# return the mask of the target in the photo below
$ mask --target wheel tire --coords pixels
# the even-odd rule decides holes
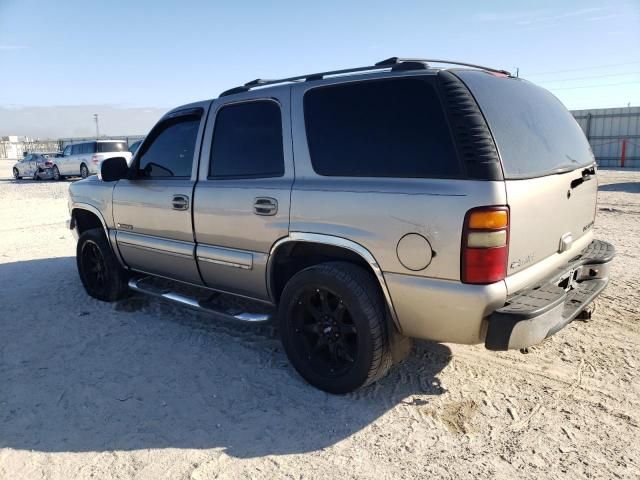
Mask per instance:
[[[58,167],[54,165],[53,170],[53,180],[58,181],[62,179],[62,177],[60,174]]]
[[[37,170],[33,175],[33,180],[36,181],[40,181],[41,179],[39,175],[39,173]]]
[[[125,298],[131,294],[127,284],[128,274],[119,264],[101,227],[87,230],[80,235],[77,245],[76,258],[78,271],[83,285],[89,295],[101,301],[112,302]]]
[[[281,296],[278,313],[279,329],[284,348],[292,365],[305,380],[319,389],[336,394],[348,393],[382,378],[393,364],[391,352],[385,304],[375,279],[361,267],[345,262],[328,262],[304,269],[293,276],[287,283]],[[341,353],[331,353],[330,341],[338,342],[338,348],[334,342],[333,350]],[[345,367],[339,366],[341,356]],[[342,335],[334,340],[334,335]],[[321,312],[321,320],[317,319]]]
[[[82,162],[80,169],[80,174],[81,178],[85,179],[86,178],[90,175],[89,174],[87,166],[83,163]]]
[[[13,168],[13,173],[14,179],[18,180],[22,179],[17,168]]]

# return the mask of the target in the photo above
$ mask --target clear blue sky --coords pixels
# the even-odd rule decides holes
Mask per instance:
[[[0,0],[0,106],[17,105],[38,106],[100,104],[127,106],[169,107],[195,100],[216,97],[222,90],[259,77],[266,78],[370,64],[390,56],[409,56],[456,59],[510,69],[520,68],[520,75],[551,89],[570,108],[640,105],[640,0],[494,1],[429,2],[425,1],[332,1],[232,1],[228,2],[172,1],[68,1]]]

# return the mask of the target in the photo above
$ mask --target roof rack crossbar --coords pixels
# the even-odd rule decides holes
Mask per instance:
[[[505,70],[500,70],[468,63],[445,60],[434,60],[392,57],[379,62],[371,66],[367,66],[307,74],[279,79],[256,79],[246,83],[244,85],[232,88],[221,93],[220,96],[224,96],[248,91],[253,88],[285,83],[303,81],[318,80],[330,76],[334,76],[362,72],[389,69],[399,65],[411,63],[424,65],[424,69],[428,67],[428,63],[444,63],[454,65],[466,66],[503,74],[511,76],[511,73]]]

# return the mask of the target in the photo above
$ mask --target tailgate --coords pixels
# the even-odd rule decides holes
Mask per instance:
[[[463,70],[455,73],[468,85],[486,119],[500,154],[505,181],[506,195],[510,211],[510,235],[506,282],[509,289],[521,288],[549,274],[562,263],[579,253],[591,239],[596,207],[597,189],[594,158],[587,140],[574,118],[558,99],[549,92],[525,80],[481,71]]]
[[[571,172],[524,180],[506,180],[507,199],[510,209],[510,235],[507,274],[511,275],[553,255],[571,251],[571,256],[577,255],[584,246],[581,237],[590,234],[594,223],[597,189],[597,182],[594,176],[582,182],[582,168]],[[572,181],[575,186],[571,187]]]

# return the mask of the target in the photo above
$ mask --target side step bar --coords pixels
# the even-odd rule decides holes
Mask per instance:
[[[128,283],[129,288],[134,291],[157,297],[177,304],[222,317],[226,319],[251,323],[261,323],[270,321],[272,318],[272,314],[267,312],[259,313],[246,312],[236,306],[224,306],[210,300],[213,298],[218,298],[224,294],[207,291],[209,298],[199,298],[195,295],[191,295],[184,293],[180,293],[168,287],[160,285],[153,285],[153,277],[140,277],[138,278],[132,278]]]

